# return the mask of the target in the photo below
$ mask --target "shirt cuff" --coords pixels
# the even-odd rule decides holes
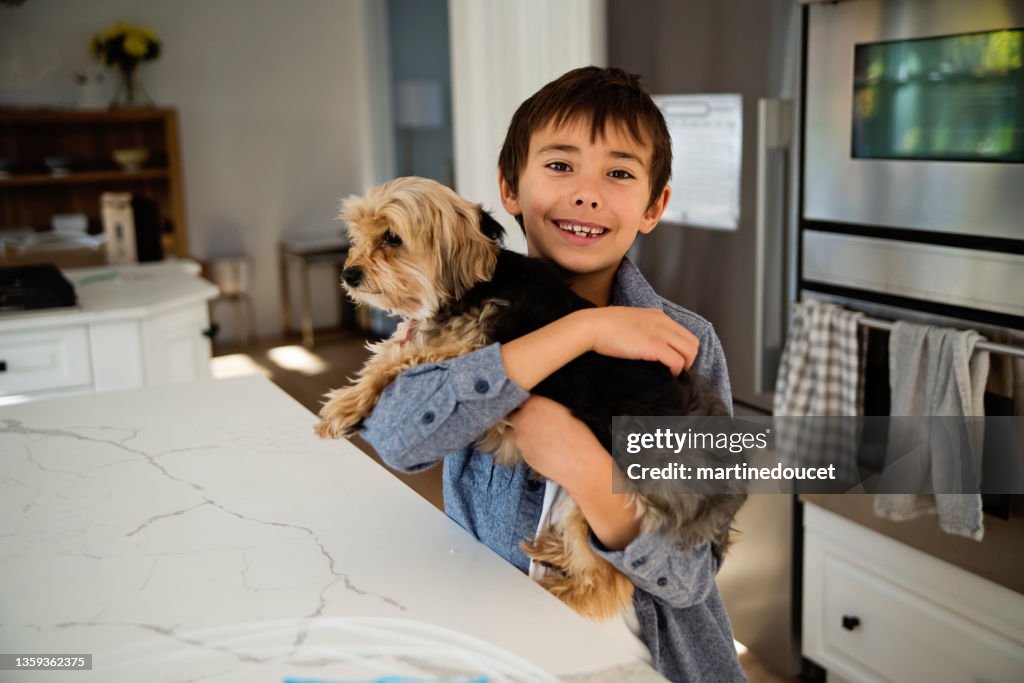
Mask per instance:
[[[639,534],[624,550],[614,551],[607,550],[591,530],[590,541],[592,549],[618,569],[637,587],[675,608],[686,608],[705,602],[714,586],[717,563],[711,550],[710,542],[687,550],[663,532],[657,531]]]

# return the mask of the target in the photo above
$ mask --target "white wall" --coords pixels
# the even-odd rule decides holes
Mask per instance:
[[[512,115],[521,103],[546,83],[574,68],[590,65],[604,66],[606,62],[605,0],[515,0],[448,0],[452,59],[453,113],[455,135],[456,189],[461,195],[484,204],[506,228],[509,247],[525,253],[526,245],[521,229],[505,212],[501,205],[497,181],[498,156]]]
[[[198,258],[246,252],[254,261],[253,293],[259,335],[275,335],[280,329],[276,245],[281,234],[341,230],[334,219],[340,197],[361,191],[382,178],[375,158],[381,156],[370,130],[371,83],[367,27],[381,22],[372,0],[306,0],[296,3],[273,0],[90,0],[30,0],[19,8],[0,7],[0,104],[70,105],[76,95],[69,75],[80,67],[97,68],[85,52],[89,36],[121,19],[155,28],[165,47],[161,59],[143,66],[141,73],[146,88],[157,104],[178,107],[191,249]],[[328,323],[335,319],[334,283],[329,269],[314,280],[317,320]]]

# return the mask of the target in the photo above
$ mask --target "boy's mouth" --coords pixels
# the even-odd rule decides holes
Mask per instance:
[[[564,220],[554,220],[555,225],[561,230],[579,237],[588,238],[595,238],[601,236],[608,230],[601,226],[589,223]]]

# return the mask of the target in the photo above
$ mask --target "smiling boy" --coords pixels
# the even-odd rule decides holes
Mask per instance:
[[[586,516],[594,549],[635,584],[633,607],[618,621],[639,639],[639,652],[672,681],[745,680],[734,650],[731,628],[714,580],[720,561],[708,544],[684,550],[659,532],[641,533],[636,514],[624,495],[612,494],[613,460],[586,426],[559,404],[527,392],[555,371],[589,350],[614,357],[659,361],[676,373],[686,369],[703,376],[731,407],[731,394],[721,345],[708,321],[659,297],[625,255],[638,234],[653,231],[668,203],[671,145],[663,117],[636,77],[615,69],[588,67],[566,73],[524,102],[514,115],[498,162],[502,205],[524,228],[529,254],[557,265],[575,292],[596,304],[503,345],[495,344],[450,361],[408,369],[384,393],[361,433],[389,466],[411,473],[443,461],[446,514],[524,573],[532,568],[519,543],[533,537],[558,495],[570,494]],[[475,439],[507,415],[526,464],[503,468],[473,446]],[[428,405],[435,419],[427,424],[415,419]],[[529,475],[531,468],[549,481],[545,485]]]

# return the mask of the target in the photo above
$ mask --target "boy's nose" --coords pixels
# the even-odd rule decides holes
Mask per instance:
[[[588,200],[581,197],[578,197],[575,201],[575,206],[584,206],[589,202],[590,207],[594,209],[598,208],[598,202],[592,199]]]

